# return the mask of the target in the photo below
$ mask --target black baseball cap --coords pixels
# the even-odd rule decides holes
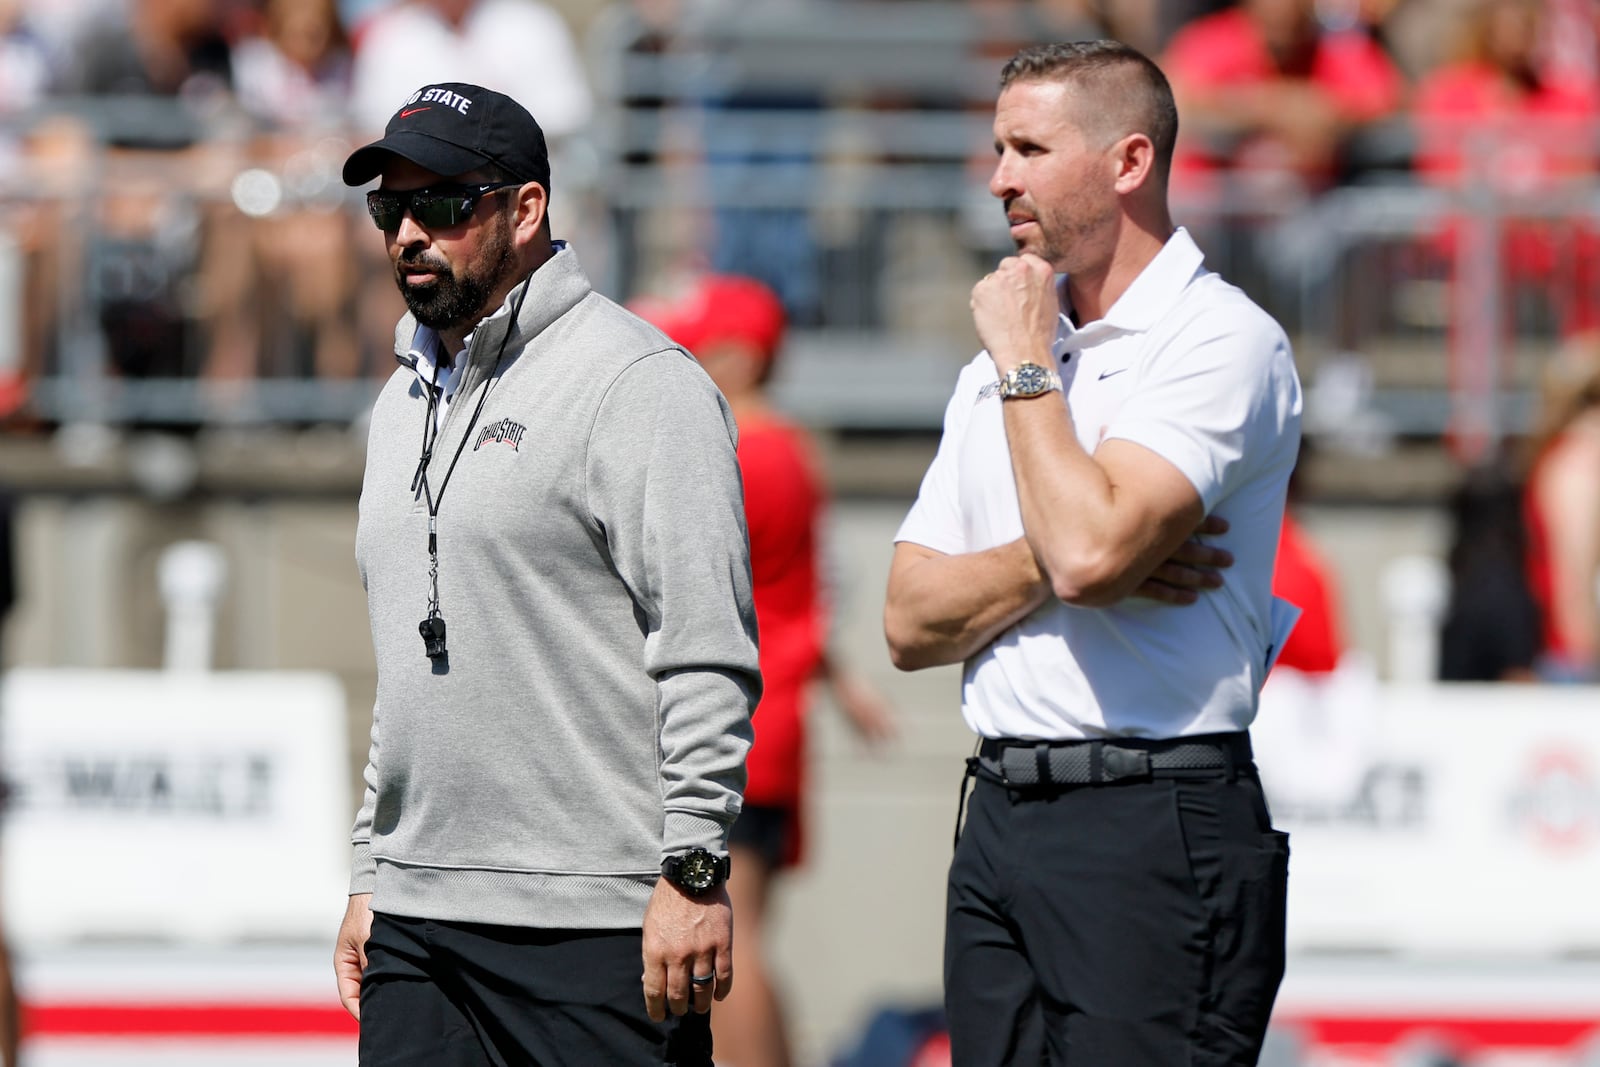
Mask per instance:
[[[360,186],[379,176],[390,155],[400,156],[442,176],[457,176],[493,163],[515,180],[538,182],[549,190],[550,178],[549,154],[542,129],[528,111],[509,96],[469,83],[440,83],[417,89],[389,120],[383,138],[353,151],[343,166],[343,181],[350,186]]]

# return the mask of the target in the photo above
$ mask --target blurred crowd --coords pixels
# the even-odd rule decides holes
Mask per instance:
[[[379,131],[397,106],[423,82],[470,78],[506,89],[538,113],[552,140],[562,140],[588,123],[593,102],[574,32],[556,9],[527,0],[0,0],[0,303],[8,333],[0,342],[0,413],[27,417],[30,386],[41,378],[72,379],[90,373],[134,379],[350,378],[389,370],[385,341],[402,310],[382,258],[381,242],[368,236],[337,171],[353,144]]]
[[[985,122],[1000,62],[1029,40],[1116,36],[1159,58],[1175,87],[1183,123],[1172,183],[1179,215],[1210,255],[1244,244],[1265,267],[1264,289],[1324,251],[1332,193],[1355,185],[1440,192],[1401,244],[1412,276],[1435,279],[1444,390],[1495,389],[1531,323],[1548,341],[1536,375],[1550,384],[1522,454],[1468,425],[1444,432],[1468,479],[1457,519],[1464,531],[1496,499],[1505,559],[1518,559],[1510,590],[1472,578],[1495,539],[1468,535],[1451,559],[1458,592],[1447,624],[1446,675],[1521,677],[1545,662],[1550,674],[1590,678],[1600,657],[1593,577],[1600,564],[1600,415],[1600,225],[1593,206],[1600,127],[1600,0],[666,0],[0,0],[0,432],[30,433],[62,420],[61,389],[144,381],[198,383],[217,417],[248,413],[253,382],[362,385],[390,373],[392,324],[402,311],[379,240],[337,170],[351,146],[373,136],[420,83],[463,79],[503,88],[538,116],[553,144],[556,229],[580,231],[579,254],[602,260],[618,300],[681,295],[697,273],[744,275],[767,284],[794,326],[896,328],[965,320],[965,289],[1002,246],[955,223],[925,233],[885,222],[899,189],[853,189],[830,164],[843,157],[889,163],[955,161],[942,180],[981,192],[989,163],[987,138],[927,148],[956,127],[920,125],[934,114]],[[714,62],[764,12],[815,28],[823,6],[837,22],[832,54]],[[1398,288],[1360,276],[1340,292],[1302,286],[1342,347],[1359,347],[1361,324]],[[962,15],[951,47],[972,66],[909,65],[893,43],[895,26],[934,26],[933,10]],[[906,264],[952,260],[946,286],[905,316],[845,309],[850,302],[892,303]],[[875,143],[827,143],[801,118],[848,107],[886,120]],[[1525,616],[1526,650],[1489,635],[1502,665],[1471,649],[1474,617],[1493,625]],[[612,172],[634,169],[652,189],[654,219],[619,204]],[[864,65],[883,74],[831,85],[857,26],[872,30]],[[878,258],[840,270],[840,219],[851,242],[880,245]],[[619,141],[609,108],[663,120]],[[668,235],[668,267],[652,270],[643,253],[652,225]],[[690,105],[702,115],[695,136],[683,137],[668,117]],[[934,209],[958,217],[965,193],[955,188]],[[699,173],[705,188],[685,193],[669,176]]]
[[[654,88],[595,83],[627,79],[624,57],[582,47],[588,29],[618,11],[637,28],[620,46],[626,55],[671,55],[705,39],[704,27],[763,8],[804,12],[806,0],[613,0],[610,10],[519,0],[0,0],[0,316],[0,413],[25,413],[30,381],[91,370],[131,378],[353,378],[387,370],[384,341],[398,305],[334,167],[352,142],[375,132],[418,83],[467,77],[503,88],[537,114],[557,148],[593,138],[600,100],[647,107]],[[1575,206],[1594,174],[1600,56],[1594,0],[965,0],[936,5],[966,10],[967,54],[993,65],[1029,39],[1117,36],[1160,58],[1176,87],[1184,125],[1173,185],[1204,245],[1244,231],[1269,264],[1293,263],[1316,243],[1316,199],[1336,186],[1392,179],[1496,195],[1503,224],[1480,228],[1481,209],[1446,213],[1412,251],[1446,280],[1473,273],[1491,242],[1508,306],[1486,317],[1479,288],[1462,283],[1448,317],[1454,334],[1515,330],[1531,291],[1567,337],[1600,327],[1596,226]],[[764,204],[713,166],[710,213],[681,212],[712,236],[697,238],[706,269],[757,276],[778,292],[798,326],[834,324],[814,210]],[[697,102],[711,114],[694,149],[710,161],[788,161],[802,183],[825,148],[787,118],[839,104],[829,85],[753,82],[705,77]],[[984,97],[954,71],[942,96],[935,69],[865,101],[873,110],[916,117],[933,109],[980,111]],[[834,4],[835,10],[916,19],[918,0]],[[616,157],[631,164],[669,157],[684,145],[664,137]],[[978,146],[966,171],[979,182],[986,162]],[[619,287],[648,286],[650,276],[622,272]],[[891,146],[875,150],[886,159],[916,154]],[[767,122],[717,121],[739,111]],[[892,47],[875,57],[894,67]]]

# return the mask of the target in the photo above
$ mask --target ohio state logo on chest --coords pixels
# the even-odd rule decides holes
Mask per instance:
[[[472,449],[476,452],[487,444],[509,444],[514,451],[520,451],[520,442],[526,431],[525,426],[506,417],[498,422],[484,426],[478,433]]]

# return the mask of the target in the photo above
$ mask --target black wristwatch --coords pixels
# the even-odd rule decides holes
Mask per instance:
[[[666,857],[662,863],[661,870],[663,875],[687,894],[697,896],[710,891],[723,884],[729,876],[730,862],[728,855],[717,856],[702,847],[693,847],[684,852]]]

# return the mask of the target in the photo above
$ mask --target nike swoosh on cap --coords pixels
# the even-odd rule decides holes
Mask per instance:
[[[406,110],[401,110],[399,118],[405,118],[422,111],[430,110],[432,107],[423,107]]]

